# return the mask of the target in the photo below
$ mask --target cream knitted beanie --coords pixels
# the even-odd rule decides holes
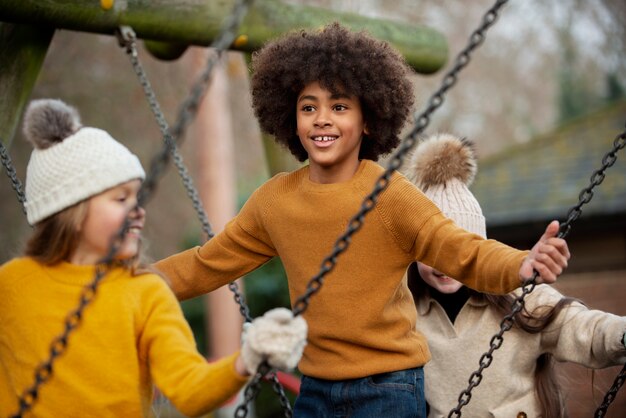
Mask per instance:
[[[79,115],[74,108],[70,107],[60,100],[44,99],[32,101],[26,112],[24,122],[24,132],[27,140],[33,144],[34,148],[28,164],[25,185],[27,220],[32,225],[79,202],[125,182],[135,179],[145,179],[145,173],[137,157],[103,130],[87,127],[81,127]]]
[[[440,208],[443,213],[463,229],[486,238],[486,229],[485,220],[480,205],[468,188],[473,181],[477,170],[476,159],[471,142],[449,134],[436,134],[419,143],[410,158],[405,174],[414,183]]]

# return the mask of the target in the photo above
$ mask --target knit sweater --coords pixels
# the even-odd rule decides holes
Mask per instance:
[[[519,268],[526,253],[464,231],[443,215],[436,206],[402,175],[394,173],[386,190],[381,193],[375,207],[365,218],[362,228],[353,235],[349,248],[338,257],[337,265],[325,278],[319,292],[312,297],[304,315],[309,327],[308,342],[298,369],[306,375],[329,380],[341,380],[421,366],[431,357],[424,336],[415,330],[416,310],[403,273],[413,260],[421,260],[454,277],[466,277],[466,286],[494,293],[507,293],[520,285]],[[308,166],[288,174],[278,174],[255,191],[238,214],[222,232],[205,244],[160,261],[156,266],[170,278],[172,287],[179,299],[190,298],[213,290],[253,270],[275,256],[280,256],[286,271],[292,304],[303,294],[310,279],[319,272],[322,260],[330,254],[338,237],[345,232],[351,217],[356,213],[384,170],[379,164],[363,159],[351,181],[323,185],[310,181]]]
[[[494,354],[490,367],[484,370],[481,384],[473,389],[471,402],[462,409],[463,416],[505,418],[520,416],[537,417],[541,415],[535,392],[534,376],[537,359],[542,353],[551,353],[557,361],[568,361],[592,368],[597,368],[626,363],[626,350],[622,341],[626,326],[626,318],[595,310],[590,310],[577,301],[561,310],[552,323],[540,333],[530,334],[515,327],[504,334],[504,343]],[[432,359],[425,367],[425,394],[430,407],[430,418],[446,417],[451,409],[456,407],[460,393],[466,388],[470,374],[478,368],[481,355],[488,350],[491,337],[499,331],[502,316],[484,300],[472,297],[466,302],[453,325],[439,303],[425,295],[417,299],[417,308],[420,316],[416,328],[428,336]],[[558,291],[547,285],[539,285],[525,299],[525,306],[529,312],[543,305],[553,306],[563,297]]]
[[[237,392],[247,380],[236,372],[234,365],[236,354],[210,365],[197,351],[192,333],[173,294],[162,278],[151,273],[132,277],[126,269],[116,268],[110,271],[100,283],[94,299],[86,308],[81,324],[70,334],[66,351],[56,359],[51,378],[42,386],[30,416],[45,417],[151,417],[152,381],[182,413],[195,416],[217,407]],[[62,333],[66,316],[77,307],[80,293],[84,286],[93,280],[95,267],[62,263],[52,266],[44,266],[30,258],[17,258],[0,267],[0,390],[0,416],[5,417],[18,411],[18,396],[34,383],[34,368],[48,358],[51,341]]]

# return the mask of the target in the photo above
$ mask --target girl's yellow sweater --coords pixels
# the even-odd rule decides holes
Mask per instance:
[[[66,352],[55,361],[52,376],[42,387],[31,413],[25,416],[48,417],[150,417],[153,384],[185,415],[195,416],[215,408],[232,396],[244,385],[247,379],[234,370],[235,355],[210,364],[198,353],[192,333],[173,294],[161,277],[150,273],[132,277],[126,269],[115,268],[105,276],[92,303],[86,307],[81,325],[70,334]],[[18,396],[34,383],[34,369],[48,357],[50,342],[62,333],[66,315],[77,306],[82,288],[94,279],[95,267],[63,263],[53,266],[44,266],[30,258],[17,258],[0,267],[0,390],[0,416],[5,417],[18,411]]]

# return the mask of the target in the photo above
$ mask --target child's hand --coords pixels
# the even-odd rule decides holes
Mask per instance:
[[[554,283],[558,277],[567,266],[570,254],[566,241],[561,238],[555,238],[559,230],[559,225],[558,221],[552,221],[547,227],[545,232],[534,246],[529,254],[524,260],[520,268],[519,274],[522,281],[529,279],[533,273],[533,269],[539,273],[536,283]]]
[[[249,373],[254,375],[260,363],[265,360],[274,368],[287,371],[295,368],[301,357],[306,344],[307,328],[306,322],[302,316],[294,317],[292,312],[285,308],[276,308],[267,312],[261,317],[254,319],[252,323],[245,324],[242,336],[242,342],[241,357]]]

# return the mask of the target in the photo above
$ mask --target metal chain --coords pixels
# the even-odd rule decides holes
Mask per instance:
[[[125,233],[130,225],[130,219],[126,218],[121,228],[119,229],[110,246],[107,254],[96,266],[94,277],[91,283],[87,284],[82,290],[80,295],[78,307],[67,315],[64,324],[64,331],[58,336],[54,338],[49,348],[49,355],[48,359],[42,362],[35,370],[35,382],[21,394],[18,400],[19,404],[19,409],[17,413],[10,416],[10,418],[21,418],[25,412],[29,411],[37,400],[40,387],[49,380],[53,373],[54,362],[65,353],[71,332],[79,326],[82,320],[84,311],[95,298],[99,284],[104,277],[113,262],[122,241],[123,242]]]
[[[260,390],[260,384],[263,374],[258,371],[253,378],[246,386],[244,390],[244,399],[242,403],[236,408],[234,417],[239,418],[246,418],[249,411],[249,404],[257,397]],[[285,412],[285,416],[292,416],[287,414],[287,412]]]
[[[471,401],[471,391],[482,382],[482,373],[485,368],[489,367],[493,359],[492,353],[503,344],[503,334],[512,328],[514,318],[524,306],[524,298],[535,289],[538,274],[535,270],[531,279],[524,282],[521,294],[513,301],[511,312],[505,316],[500,325],[500,331],[491,338],[489,350],[480,357],[478,369],[470,375],[468,387],[459,394],[457,406],[450,411],[447,417],[460,417],[462,408]],[[626,146],[626,130],[615,138],[612,149],[602,159],[602,166],[592,174],[589,186],[583,189],[579,195],[579,202],[568,211],[566,221],[560,225],[558,237],[565,238],[571,230],[571,224],[581,216],[582,212],[581,207],[590,202],[593,197],[593,189],[602,183],[605,177],[605,171],[614,164],[617,158],[616,154]],[[596,412],[596,416],[603,416],[618,390],[624,381],[624,369],[607,394],[601,408]]]
[[[310,297],[321,288],[324,276],[334,268],[338,256],[347,249],[352,235],[362,227],[364,216],[375,207],[378,196],[388,185],[391,174],[401,166],[403,158],[415,144],[417,137],[429,124],[431,115],[443,102],[445,93],[456,83],[458,73],[470,62],[470,53],[484,41],[484,33],[497,19],[498,11],[509,0],[500,0],[485,15],[481,27],[471,35],[469,45],[458,55],[453,69],[447,73],[439,90],[430,98],[428,108],[415,117],[415,125],[391,160],[386,170],[377,181],[373,190],[363,201],[361,210],[350,220],[347,230],[337,241],[331,255],[324,259],[319,273],[309,282],[306,293],[297,300],[294,306],[294,316],[303,313],[308,307]],[[221,52],[212,55],[205,71],[181,109],[178,120],[171,134],[148,82],[137,60],[136,47],[133,52],[129,52],[133,66],[140,79],[165,140],[165,147],[152,161],[150,174],[146,179],[139,201],[143,203],[155,188],[156,178],[168,161],[168,155],[172,154],[188,193],[203,224],[203,230],[210,239],[213,235],[203,210],[196,208],[197,193],[179,154],[172,136],[180,140],[187,125],[197,111],[198,104],[206,88],[212,68],[219,57]],[[65,351],[69,334],[80,322],[83,311],[95,296],[98,284],[105,273],[99,264],[93,282],[84,288],[78,309],[67,315],[64,333],[53,341],[50,351],[50,358],[36,369],[35,384],[24,392],[20,400],[20,412],[12,417],[21,417],[24,412],[31,408],[37,397],[39,386],[51,377],[53,361]],[[524,284],[522,294],[513,304],[512,312],[506,316],[501,325],[501,331],[492,338],[490,351],[484,354],[480,361],[481,366],[474,380],[474,373],[470,379],[470,390],[482,381],[482,370],[491,364],[492,354],[503,343],[502,334],[511,328],[513,316],[523,308],[523,298],[535,288],[536,271],[532,278]],[[580,216],[580,207],[591,200],[593,194],[591,190],[604,179],[604,171],[615,162],[615,153],[624,147],[625,132],[616,139],[614,151],[603,158],[603,168],[593,173],[591,186],[581,192],[579,204],[570,210],[567,222],[562,225],[559,236],[564,236],[569,232],[570,224]],[[246,388],[244,404],[237,408],[236,417],[246,417],[248,411],[247,404],[253,400],[258,393],[263,373],[258,372]],[[20,185],[4,148],[0,142],[3,163],[18,195],[20,202],[25,203]],[[624,381],[624,370],[622,370],[597,413],[602,416],[614,398],[615,394]],[[286,417],[291,417],[291,407],[275,374],[271,374],[274,390],[280,392]],[[235,300],[241,305],[240,312],[250,321],[249,311],[243,302],[243,298],[238,292],[235,282],[228,286],[235,292]],[[251,1],[242,0],[235,9],[242,13],[237,16],[231,16],[230,24],[236,25]],[[235,31],[231,31],[230,41],[225,35],[223,41],[226,47],[232,43]],[[468,392],[466,402],[458,408],[458,417],[462,406],[468,403],[472,395]],[[110,254],[114,255],[118,248],[112,245]]]
[[[616,396],[618,391],[626,380],[626,365],[624,365],[622,369],[616,378],[612,386],[606,394],[600,407],[595,411],[594,418],[599,418],[604,417],[609,406],[614,400]]]
[[[163,154],[171,154],[185,188],[208,239],[211,239],[214,235],[196,189],[176,145],[182,143],[186,128],[196,116],[199,105],[208,88],[213,68],[221,56],[223,51],[231,45],[234,40],[238,28],[252,0],[240,0],[236,5],[233,13],[226,22],[222,36],[218,36],[211,46],[215,51],[210,55],[203,71],[193,86],[190,93],[181,106],[174,128],[170,129],[157,101],[156,96],[143,69],[139,60],[136,45],[136,36],[130,27],[122,27],[118,33],[118,37],[121,46],[126,48],[134,70],[139,79],[151,109],[156,119],[164,139],[165,146],[161,154],[156,157],[154,161],[161,171],[168,161]],[[239,305],[239,310],[247,323],[252,321],[249,309],[245,302],[245,298],[239,290],[237,283],[233,281],[227,286],[233,293],[235,302]],[[272,373],[270,377],[273,389],[278,395],[286,417],[292,417],[291,405],[276,375]],[[250,390],[248,385],[245,392],[256,396],[258,389]],[[247,416],[247,407],[241,409],[240,415]],[[146,188],[153,188],[153,184],[147,184]],[[246,398],[246,403],[251,401]]]
[[[626,147],[626,130],[615,138],[613,145],[613,150],[606,155],[602,160],[603,168],[593,173],[591,180],[592,185],[596,185],[602,182],[604,178],[604,172],[609,166],[613,165],[616,159],[616,153],[620,150]],[[615,398],[619,390],[626,380],[626,364],[618,374],[611,387],[607,392],[600,407],[595,411],[594,418],[605,417],[608,408]],[[593,195],[591,185],[580,193],[579,200],[587,202]],[[568,221],[577,219],[580,215],[580,207],[582,204],[580,204],[573,208],[568,213]]]
[[[561,228],[561,231],[565,234],[569,233],[572,223],[580,217],[582,213],[581,208],[583,205],[589,203],[593,196],[593,189],[600,184],[601,184],[605,177],[605,171],[614,164],[617,159],[617,153],[626,146],[626,130],[614,138],[612,150],[605,155],[602,160],[602,167],[594,172],[590,178],[590,185],[582,190],[579,195],[579,203],[570,209],[567,214],[567,220]]]
[[[186,191],[193,204],[196,213],[202,224],[202,228],[208,238],[212,238],[214,234],[209,223],[206,213],[202,207],[198,193],[194,186],[191,178],[180,154],[175,140],[170,131],[169,126],[162,111],[146,74],[138,58],[138,54],[136,46],[136,36],[132,28],[125,26],[120,28],[117,34],[121,46],[125,48],[135,72],[140,82],[151,110],[156,120],[162,135],[165,145],[162,153],[158,155],[155,161],[158,165],[159,171],[163,170],[166,162],[163,154],[171,155],[174,163],[182,180]],[[149,191],[156,186],[156,182],[146,182],[144,188]]]
[[[52,377],[54,361],[66,351],[69,338],[72,332],[81,322],[84,311],[95,297],[100,282],[103,278],[112,263],[122,241],[130,222],[127,218],[111,244],[108,254],[98,263],[93,281],[83,288],[77,308],[68,314],[65,321],[65,328],[62,334],[54,339],[50,346],[49,357],[35,369],[35,381],[32,386],[26,389],[18,400],[19,404],[19,411],[10,418],[21,418],[24,413],[31,409],[38,397],[40,387]],[[156,187],[157,182],[168,162],[170,153],[182,166],[182,159],[177,158],[176,144],[170,133],[153,91],[138,60],[132,29],[125,27],[120,30],[120,39],[127,40],[134,46],[128,50],[132,62],[146,94],[151,108],[156,118],[164,138],[164,147],[152,160],[149,172],[139,193],[137,206],[144,206]],[[221,45],[230,39],[227,46],[234,40],[234,35],[250,0],[241,0],[235,9],[238,15],[230,17],[224,29],[227,33],[221,33],[219,37]],[[14,172],[9,160],[3,157],[2,160],[9,173]],[[16,191],[21,202],[25,202],[20,186]],[[192,183],[188,182],[189,190],[194,191]],[[210,238],[210,225],[205,231]],[[245,3],[245,7],[240,6]],[[187,172],[183,170],[181,174]]]
[[[249,411],[249,404],[257,397],[261,387],[261,381],[263,380],[263,376],[268,375],[268,379],[271,381],[272,387],[275,392],[280,394],[280,401],[284,414],[286,418],[291,418],[293,414],[292,408],[276,375],[271,369],[268,363],[265,361],[259,365],[258,370],[253,379],[249,382],[244,391],[244,401],[239,405],[235,411],[235,418],[246,418]]]
[[[429,99],[427,108],[421,113],[414,117],[415,123],[414,127],[404,139],[398,150],[393,154],[384,172],[377,180],[371,193],[364,198],[361,208],[349,221],[347,229],[337,240],[331,254],[323,260],[319,271],[308,283],[305,293],[295,301],[293,311],[295,317],[305,312],[309,305],[311,297],[318,292],[323,284],[324,277],[336,266],[338,256],[347,249],[351,241],[351,237],[362,227],[365,216],[375,207],[378,197],[387,187],[393,173],[401,167],[403,159],[416,143],[418,135],[428,126],[432,113],[441,106],[444,100],[445,93],[456,83],[458,74],[470,61],[470,55],[484,40],[486,30],[496,22],[500,8],[509,0],[498,0],[484,16],[481,26],[471,36],[467,45],[457,56],[455,64],[451,70],[446,73],[440,87]]]
[[[0,158],[2,161],[2,163],[5,168],[7,176],[10,178],[12,186],[16,193],[18,200],[21,204],[23,213],[26,214],[26,209],[24,205],[26,200],[23,190],[22,184],[18,177],[13,165],[10,157],[6,148],[3,143],[2,138],[0,138]]]
[[[190,93],[181,106],[175,127],[170,130],[145,73],[138,59],[135,36],[131,29],[127,27],[121,28],[119,34],[120,44],[126,48],[135,72],[139,78],[145,94],[152,111],[155,116],[167,147],[163,152],[171,154],[178,172],[207,238],[211,239],[214,235],[206,214],[200,200],[198,193],[178,151],[177,145],[183,141],[185,129],[195,117],[201,101],[208,87],[212,70],[224,50],[230,46],[235,38],[239,25],[253,0],[241,0],[236,3],[233,12],[226,21],[221,33],[210,46],[216,50],[210,55],[204,70],[193,86]],[[252,320],[248,308],[236,282],[231,282],[228,287],[233,292],[235,302],[239,305],[239,309],[247,322]],[[163,162],[165,157],[161,154],[155,160]]]
[[[485,368],[489,367],[493,359],[493,352],[501,347],[503,340],[503,334],[512,328],[515,316],[524,308],[524,297],[533,291],[536,285],[536,279],[538,275],[535,270],[531,279],[524,282],[520,296],[516,297],[512,305],[511,312],[505,316],[501,323],[499,332],[492,337],[490,341],[490,349],[480,357],[479,364],[479,368],[470,375],[468,387],[459,395],[457,407],[449,412],[448,418],[453,416],[460,417],[462,407],[468,404],[471,399],[471,391],[482,382],[482,373]]]
[[[284,412],[286,418],[291,418],[293,415],[293,413],[291,405],[277,376],[276,373],[271,373],[269,378],[272,383],[272,387],[275,393],[279,394],[279,399]]]

